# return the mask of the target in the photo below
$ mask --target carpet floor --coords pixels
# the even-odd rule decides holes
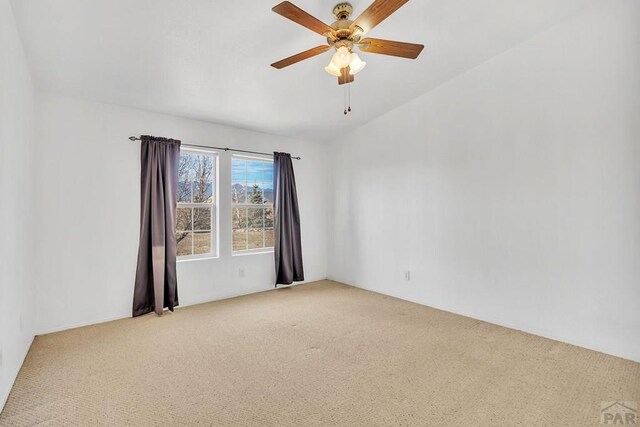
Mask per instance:
[[[640,364],[536,336],[329,281],[325,281],[178,309],[175,313],[120,320],[36,337],[0,418],[1,426],[91,426],[96,425],[167,426],[200,425],[231,426],[326,426],[330,425],[373,426],[409,425],[426,426],[598,426],[602,401],[640,401]]]

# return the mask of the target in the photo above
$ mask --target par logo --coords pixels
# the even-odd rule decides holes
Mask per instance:
[[[637,402],[633,401],[603,401],[601,404],[601,423],[607,425],[637,425],[638,421],[637,406]]]

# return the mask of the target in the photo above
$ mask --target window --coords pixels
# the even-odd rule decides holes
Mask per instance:
[[[234,254],[256,252],[260,252],[273,249],[274,243],[273,187],[273,164],[271,160],[234,156],[232,160],[232,186],[231,190],[232,206],[232,244]]]
[[[178,193],[176,223],[177,256],[182,259],[201,258],[208,256],[216,256],[217,252],[215,233],[214,233],[217,215],[215,184],[216,177],[217,156],[212,152],[187,149],[183,147],[180,154],[178,177]]]

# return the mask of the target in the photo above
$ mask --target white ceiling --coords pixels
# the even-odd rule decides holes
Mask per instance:
[[[317,140],[326,140],[348,129],[352,129],[470,69],[573,14],[595,0],[412,0],[372,31],[369,36],[424,44],[426,48],[416,61],[371,54],[360,55],[368,64],[352,86],[352,115],[343,116],[343,88],[322,69],[332,56],[327,53],[281,70],[270,68],[269,63],[324,43],[322,37],[270,11],[278,1],[236,0],[13,0],[12,5],[36,85],[41,90],[273,133]],[[297,5],[327,23],[332,23],[331,9],[337,0],[294,0]],[[359,14],[372,0],[353,0],[354,15]]]

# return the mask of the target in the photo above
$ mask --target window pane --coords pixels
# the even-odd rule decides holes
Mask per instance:
[[[274,226],[274,212],[273,207],[266,207],[265,210],[265,225],[264,223],[265,228],[273,228]]]
[[[236,158],[232,158],[232,203],[246,203],[246,191],[245,187],[246,177],[246,160]]]
[[[246,165],[246,160],[236,158],[232,158],[232,181],[245,181],[246,179],[245,175]]]
[[[211,208],[193,208],[193,222],[194,226],[193,229],[196,230],[207,231],[211,230],[212,219],[211,212]]]
[[[247,188],[247,195],[248,201],[247,203],[260,205],[264,203],[263,192],[262,194],[262,189],[259,184],[256,183]]]
[[[233,251],[247,250],[247,232],[245,228],[240,230],[233,230],[232,234],[233,238]]]
[[[179,181],[178,184],[178,203],[190,203],[191,201],[191,193],[192,195],[191,188],[191,182],[185,181]]]
[[[213,203],[212,181],[193,181],[193,203]]]
[[[272,229],[266,229],[265,232],[265,247],[274,247],[274,230]]]
[[[247,213],[245,208],[232,208],[232,229],[242,229],[246,228],[247,224]]]
[[[213,253],[215,249],[212,240],[212,221],[215,215],[214,197],[216,174],[216,159],[214,154],[183,148],[180,153],[180,158],[178,168],[178,205],[176,213],[177,256],[193,255],[195,245],[195,254]],[[185,206],[186,203],[200,205],[204,207]]]
[[[264,213],[264,209],[260,208],[247,208],[247,218],[248,228],[253,229],[262,229],[264,226],[264,219],[263,217]]]
[[[248,249],[256,249],[264,247],[264,235],[263,230],[254,230],[250,229],[248,232]]]
[[[188,208],[178,207],[176,213],[176,231],[190,231],[192,228],[191,224],[192,220],[192,209]]]
[[[193,187],[193,202],[198,203],[202,203],[211,202],[212,194],[212,188],[213,160],[212,156],[203,154],[192,154],[191,170],[188,176],[192,177]]]
[[[273,229],[273,211],[270,206],[268,212],[265,205],[271,205],[273,201],[273,165],[271,161],[245,158],[232,158],[232,204],[245,204],[257,206],[248,208],[232,207],[233,251],[239,251],[249,249],[265,248],[265,235],[264,230],[265,224]],[[273,232],[271,231],[271,240]]]
[[[265,162],[264,166],[264,170],[263,181],[270,183],[271,183],[270,187],[272,187],[273,179],[273,163],[271,162]]]
[[[193,160],[192,156],[187,152],[180,151],[180,157],[178,173],[178,180],[182,182],[190,182],[193,178],[192,173],[193,165],[192,167]]]
[[[263,190],[264,203],[267,203],[272,204],[273,202],[273,186],[271,182],[263,182],[261,186],[262,186]]]
[[[245,187],[243,183],[238,182],[234,182],[232,185],[232,203],[236,204],[239,203],[244,203],[246,202],[246,198]]]
[[[177,256],[183,256],[192,254],[192,232],[176,232],[177,248]]]
[[[207,254],[211,253],[211,231],[205,232],[194,232],[193,236],[194,246],[194,254]]]
[[[199,178],[198,171],[200,169],[199,160],[199,155],[192,153],[188,151],[181,151],[178,172],[178,181],[180,182],[191,183],[196,180],[197,176]],[[209,156],[202,156],[205,157],[211,157]]]
[[[250,183],[259,182],[263,181],[263,161],[255,160],[248,160],[247,163],[246,177],[246,181]]]

